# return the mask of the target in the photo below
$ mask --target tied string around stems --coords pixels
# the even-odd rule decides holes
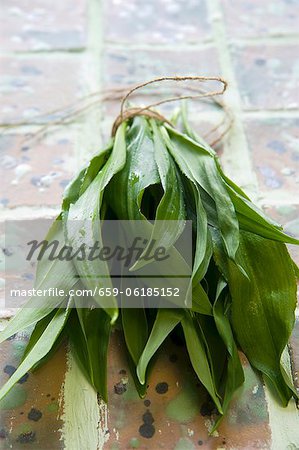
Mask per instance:
[[[121,106],[120,113],[113,125],[112,131],[112,135],[114,135],[118,126],[124,121],[137,115],[142,115],[155,118],[172,126],[174,125],[157,111],[150,109],[159,105],[179,100],[200,98],[204,101],[211,102],[222,109],[224,113],[222,120],[206,133],[202,136],[206,140],[221,127],[225,124],[224,130],[212,142],[209,138],[209,144],[213,146],[223,139],[230,129],[232,125],[233,119],[232,113],[228,107],[217,97],[225,92],[228,83],[220,77],[190,76],[158,77],[157,78],[130,88],[126,87],[108,89],[104,91],[96,91],[64,107],[55,109],[39,115],[28,121],[21,121],[10,123],[2,124],[2,134],[12,129],[17,129],[26,126],[35,126],[40,127],[34,132],[26,135],[22,142],[22,146],[25,142],[41,139],[49,131],[50,127],[67,125],[75,123],[77,119],[86,114],[94,108],[101,106],[104,102],[121,101]],[[207,92],[197,87],[187,86],[188,91],[194,92],[194,94],[184,95],[179,95],[162,100],[144,107],[124,108],[127,100],[146,86],[164,81],[173,81],[177,82],[190,81],[217,81],[223,84],[223,90]],[[181,85],[179,89],[185,89],[186,86]]]
[[[114,122],[112,129],[112,136],[114,136],[119,125],[124,121],[139,115],[155,118],[172,126],[172,123],[159,113],[151,109],[157,106],[168,103],[180,100],[214,97],[219,95],[223,95],[227,87],[227,82],[220,77],[212,76],[167,76],[153,79],[149,81],[139,84],[128,91],[121,101],[120,113]],[[191,87],[188,87],[189,90],[197,91],[197,93],[186,95],[179,95],[167,98],[143,107],[125,108],[126,103],[131,95],[135,94],[136,92],[145,87],[153,84],[165,82],[166,81],[172,81],[176,82],[193,81],[201,82],[212,81],[217,81],[223,84],[223,88],[220,90],[206,92],[201,90],[192,89]]]

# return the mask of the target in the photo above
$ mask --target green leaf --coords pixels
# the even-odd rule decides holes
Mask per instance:
[[[198,283],[193,286],[192,293],[192,311],[202,314],[207,315],[213,315],[212,308],[209,298],[207,294],[200,283]]]
[[[166,144],[170,152],[183,173],[197,186],[198,185],[210,195],[215,202],[219,227],[226,251],[230,258],[234,259],[238,247],[239,239],[239,231],[238,222],[232,202],[225,186],[218,172],[215,160],[215,156],[191,139],[175,130],[170,127],[161,127]]]
[[[77,313],[85,341],[86,347],[87,370],[89,377],[91,383],[100,394],[106,403],[108,399],[107,388],[107,362],[108,348],[111,329],[111,326],[109,317],[104,310],[98,308],[94,309],[82,308],[77,308]]]
[[[193,284],[200,282],[204,276],[207,270],[210,260],[212,256],[212,242],[209,230],[208,228],[207,215],[202,202],[200,192],[197,187],[193,187],[193,190],[196,208],[196,234],[195,253],[193,265],[193,272],[192,276]]]
[[[87,170],[85,166],[84,168],[79,171],[79,172],[71,181],[66,187],[63,194],[62,209],[63,213],[67,213],[71,204],[73,203],[78,199],[80,191],[81,186]]]
[[[164,193],[157,207],[155,217],[155,222],[152,231],[151,240],[156,240],[156,247],[162,246],[168,249],[175,243],[185,227],[185,209],[182,185],[174,162],[167,150],[155,120],[151,120],[151,124],[153,136],[154,148],[154,155]]]
[[[124,307],[121,314],[122,316],[122,323],[126,344],[129,352],[135,365],[137,366],[138,362],[145,347],[148,337],[148,328],[146,316],[144,308],[128,308]]]
[[[67,224],[67,233],[70,245],[75,249],[79,249],[82,245],[87,248],[95,242],[98,242],[100,247],[102,246],[102,239],[101,230],[99,224],[103,193],[111,178],[124,167],[126,159],[126,150],[125,135],[126,125],[124,122],[118,129],[116,135],[112,152],[107,162],[100,171],[75,204],[70,206],[69,214]],[[85,258],[83,261],[75,260],[74,263],[81,280],[86,287],[95,293],[95,301],[110,315],[112,323],[117,319],[118,311],[116,299],[110,296],[100,296],[98,290],[100,287],[109,288],[113,287],[110,277],[108,265],[105,261],[97,260],[91,261]],[[101,273],[101,278],[98,277]]]
[[[32,326],[52,312],[56,308],[63,304],[68,297],[54,296],[49,295],[44,297],[32,297],[27,301],[25,305],[9,322],[4,330],[0,332],[0,343],[14,334]],[[63,290],[67,294],[73,286],[77,283],[76,272],[72,263],[64,260],[55,259],[51,261],[45,256],[39,261],[37,269],[35,285],[35,289],[48,291],[48,289],[55,287],[59,290]],[[50,242],[58,240],[60,249],[64,244],[64,237],[60,215],[52,225],[45,239]]]
[[[299,244],[299,240],[286,234],[282,231],[282,227],[280,227],[268,217],[258,208],[251,202],[245,198],[244,198],[229,186],[228,185],[228,190],[236,210],[241,229],[257,234],[265,238],[287,243],[295,244]]]
[[[266,239],[243,230],[240,234],[240,245],[236,259],[236,264],[226,258],[216,233],[213,234],[215,258],[217,264],[227,280],[232,298],[232,314],[231,319],[234,332],[241,347],[252,365],[262,372],[271,382],[281,400],[283,405],[287,404],[291,396],[296,394],[285,382],[281,367],[281,355],[288,342],[294,323],[294,312],[296,305],[296,285],[292,262],[284,244]],[[246,272],[247,276],[237,267],[242,266]]]
[[[137,375],[139,380],[141,384],[144,384],[148,365],[151,359],[161,345],[170,333],[181,321],[184,313],[183,310],[177,309],[158,309],[157,316],[152,329],[148,340],[137,366]]]
[[[222,407],[217,394],[215,386],[215,382],[209,364],[205,348],[204,343],[200,334],[197,329],[196,324],[188,311],[183,315],[182,325],[185,337],[187,348],[192,366],[198,377],[201,382],[207,390],[214,402],[219,412],[222,413]]]
[[[80,170],[78,174],[74,178],[68,185],[65,190],[63,195],[62,210],[65,214],[69,209],[70,205],[76,202],[80,195],[84,193],[86,189],[96,176],[97,174],[103,166],[112,148],[112,142],[103,150],[102,150],[92,158],[89,162],[87,166]]]
[[[110,205],[113,209],[118,219],[123,220],[142,220],[146,218],[141,211],[141,202],[146,188],[157,183],[160,181],[154,157],[154,147],[148,122],[145,118],[139,117],[135,117],[126,137],[127,147],[127,154],[126,163],[122,171],[114,176],[107,190],[108,197]]]
[[[22,360],[26,359],[25,358],[35,345],[49,324],[53,318],[57,311],[57,309],[53,309],[49,314],[37,322],[31,334],[22,357]]]
[[[26,356],[17,369],[1,389],[0,392],[0,400],[4,397],[23,375],[29,371],[37,363],[49,353],[55,342],[59,336],[65,324],[70,312],[69,308],[65,309],[59,309],[54,316],[45,330],[35,344],[31,350]]]
[[[226,374],[222,382],[224,387],[223,392],[223,400],[222,404],[223,414],[225,414],[228,409],[231,400],[235,392],[244,382],[244,374],[237,348],[233,335],[229,319],[229,311],[226,302],[227,298],[225,295],[221,295],[221,290],[217,296],[213,309],[216,326],[221,337],[227,349],[228,358]],[[222,418],[219,418],[215,425],[214,429],[217,428]],[[219,287],[224,280],[220,280]],[[225,281],[222,287],[226,286]]]

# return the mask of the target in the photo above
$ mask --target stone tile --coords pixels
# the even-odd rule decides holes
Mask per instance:
[[[270,0],[265,0],[261,1],[255,0],[247,0],[243,1],[233,0],[221,0],[221,4],[223,9],[227,31],[230,36],[235,37],[251,37],[278,36],[294,34],[298,34],[299,4],[297,0],[277,0],[274,2]]]
[[[219,76],[220,72],[217,56],[217,50],[212,46],[208,46],[202,49],[190,49],[182,51],[176,50],[149,50],[143,49],[139,50],[123,50],[110,47],[106,47],[106,50],[103,56],[103,68],[104,66],[103,80],[106,87],[124,87],[128,85],[140,83],[156,77],[188,75]],[[167,92],[167,83],[164,83],[158,93],[156,84],[153,89],[159,94]],[[170,88],[173,95],[174,92],[173,82]],[[201,88],[209,88],[205,85],[200,85]]]
[[[264,205],[263,208],[268,216],[272,218],[284,227],[284,231],[289,234],[299,239],[299,205],[279,205],[279,204],[275,206]],[[299,246],[295,245],[288,245],[289,251],[293,259],[299,267]]]
[[[297,318],[290,342],[290,352],[292,360],[292,368],[293,378],[299,395],[299,319]]]
[[[4,0],[1,4],[0,29],[0,38],[1,46],[4,51],[32,51],[66,49],[76,49],[84,47],[86,42],[86,8],[87,4],[86,0],[78,0],[74,2],[70,0],[65,0],[61,2],[50,2],[46,0],[33,0],[29,2],[24,2],[20,0]]]
[[[178,346],[170,342],[164,345],[159,355],[149,378],[149,385],[145,399],[141,400],[136,392],[124,352],[124,346],[122,336],[117,332],[112,335],[110,346],[108,391],[109,395],[109,409],[108,426],[111,431],[108,443],[103,447],[108,450],[131,448],[143,448],[149,450],[155,450],[159,448],[183,450],[202,448],[211,450],[216,449],[239,449],[270,448],[270,429],[268,423],[268,411],[263,387],[259,378],[250,367],[244,356],[242,360],[246,379],[244,384],[238,392],[217,432],[209,437],[209,430],[212,423],[211,408],[201,384],[197,380],[190,365],[184,346]],[[159,393],[158,386],[163,384],[163,393]]]
[[[104,4],[104,37],[109,42],[119,42],[123,44],[159,44],[196,43],[204,41],[210,38],[211,34],[211,28],[208,21],[205,0],[190,0],[187,2],[183,0],[154,0],[150,2],[146,2],[139,0],[106,0]]]
[[[2,135],[0,141],[0,148],[1,152],[0,161],[0,176],[2,188],[2,194],[0,200],[0,206],[10,208],[18,206],[53,206],[60,205],[63,191],[67,183],[73,176],[75,171],[74,150],[74,133],[62,129],[58,132],[50,133],[39,142],[32,140],[25,141],[25,135]]]
[[[66,369],[66,360],[65,347],[63,344],[48,363],[37,370],[26,374],[12,389],[8,395],[0,402],[0,449],[11,448],[18,450],[24,447],[31,449],[55,450],[63,448],[60,432],[63,422],[58,415],[62,412],[59,399]],[[0,380],[1,386],[6,382],[14,369],[18,366],[28,341],[28,335],[24,332],[1,344],[0,371]]]
[[[283,191],[291,193],[296,197],[299,187],[299,152],[298,148],[299,138],[299,119],[282,119],[273,119],[248,120],[244,123],[254,168],[258,178],[259,187],[262,192],[277,191]]]
[[[242,46],[232,46],[231,50],[232,54],[234,68],[238,83],[243,107],[248,110],[261,109],[269,109],[273,110],[282,109],[293,109],[299,107],[299,96],[298,92],[299,74],[299,45],[282,45],[274,46],[258,45],[250,46],[244,45]]]
[[[48,55],[24,56],[19,58],[9,57],[2,57],[0,64],[0,123],[7,123],[25,121],[30,122],[41,114],[47,113],[58,108],[64,107],[76,101],[82,94],[85,82],[83,72],[84,61],[80,55]]]

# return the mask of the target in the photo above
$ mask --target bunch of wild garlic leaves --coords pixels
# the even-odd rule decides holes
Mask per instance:
[[[227,409],[233,394],[244,380],[238,349],[244,352],[252,366],[262,373],[285,407],[296,392],[291,379],[281,363],[281,356],[288,342],[294,323],[294,312],[296,304],[296,267],[289,255],[285,243],[299,244],[297,240],[285,234],[282,229],[253,204],[243,191],[224,174],[214,151],[185,124],[184,133],[156,119],[138,116],[122,123],[106,148],[98,152],[73,180],[64,193],[61,212],[48,233],[47,239],[61,239],[65,233],[71,242],[83,245],[87,236],[93,236],[96,241],[101,241],[100,228],[95,225],[96,221],[107,219],[173,221],[192,220],[194,236],[194,252],[192,272],[192,309],[170,309],[118,308],[116,300],[107,307],[102,296],[95,297],[99,309],[76,308],[77,298],[70,298],[66,307],[62,305],[61,298],[49,298],[41,308],[30,308],[30,301],[9,323],[0,335],[1,341],[24,329],[34,325],[34,329],[19,367],[0,390],[0,398],[4,397],[16,382],[28,371],[48,359],[64,338],[68,337],[82,368],[97,391],[107,402],[107,352],[110,335],[114,322],[121,323],[133,377],[140,396],[145,396],[152,358],[168,336],[173,332],[184,336],[187,351],[196,375],[212,399],[220,415],[216,426]],[[106,262],[53,260],[39,265],[35,284],[40,290],[53,285],[66,291],[83,282],[86,287],[94,289],[97,278],[83,275],[96,275],[100,265]],[[76,227],[68,225],[77,219],[86,222],[86,233],[80,233]],[[168,241],[175,243],[181,230],[172,228],[167,230]],[[106,286],[113,286],[109,277],[101,282]],[[132,175],[137,173],[139,177],[132,182]],[[159,235],[163,242],[163,232],[160,228]]]

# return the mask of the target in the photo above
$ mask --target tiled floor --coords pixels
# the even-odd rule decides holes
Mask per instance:
[[[75,103],[77,108],[82,107],[81,97],[102,89],[123,87],[163,75],[222,75],[230,84],[224,100],[233,113],[234,121],[230,134],[218,147],[222,162],[229,175],[249,192],[269,214],[285,225],[289,232],[299,236],[298,204],[299,168],[299,61],[298,42],[299,0],[260,1],[214,0],[157,0],[150,2],[139,0],[94,0],[58,1],[36,0],[28,3],[21,0],[3,0],[0,7],[0,124],[2,131],[0,139],[0,176],[1,182],[0,219],[42,217],[46,214],[54,218],[65,185],[77,168],[97,150],[108,136],[118,107],[116,102],[97,103],[82,116],[75,116],[73,121],[57,127],[53,122],[62,115],[56,110]],[[19,384],[0,415],[0,448],[91,450],[101,449],[122,450],[131,448],[176,450],[213,449],[251,449],[258,448],[279,450],[299,448],[299,421],[294,405],[287,410],[280,410],[245,361],[246,382],[232,406],[226,421],[220,427],[219,436],[208,437],[210,418],[196,386],[182,385],[183,375],[180,369],[181,349],[170,347],[178,359],[174,362],[168,361],[165,353],[161,356],[145,402],[136,399],[121,350],[121,343],[115,334],[112,341],[110,355],[110,404],[108,417],[106,407],[98,403],[96,395],[78,375],[76,366],[68,353],[69,368],[64,381],[66,356],[63,348],[48,365]],[[16,365],[27,337],[20,336],[1,347],[0,368],[1,382],[8,376],[9,367]],[[219,112],[203,103],[194,101],[190,106],[192,122],[202,134],[217,121]],[[293,371],[298,383],[299,352],[299,322],[292,338]],[[163,394],[156,393],[156,385],[167,382],[167,391]],[[146,96],[139,95],[137,101],[145,104],[156,91]],[[126,391],[122,394],[115,394],[116,383],[121,383]],[[299,264],[299,251],[291,247],[290,252]],[[66,387],[60,398],[62,404],[57,403],[63,379]],[[32,139],[32,135],[42,129],[39,139]],[[79,383],[75,394],[72,388],[74,379]],[[171,114],[168,105],[165,114]]]

